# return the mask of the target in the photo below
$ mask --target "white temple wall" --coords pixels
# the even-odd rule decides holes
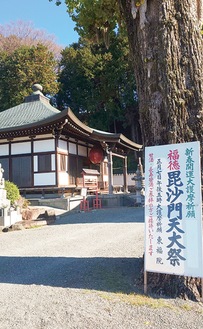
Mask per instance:
[[[58,144],[58,151],[61,152],[59,151],[67,153],[68,149],[67,148],[67,141],[66,141],[59,139]]]
[[[77,154],[77,151],[76,144],[69,142],[69,153],[72,154]]]
[[[80,145],[78,145],[78,155],[87,157],[87,147]]]
[[[55,156],[55,154],[52,154],[51,157],[51,167],[52,171],[55,171],[56,169]]]
[[[55,172],[51,173],[35,173],[34,176],[34,186],[51,186],[56,184],[56,181]]]
[[[53,139],[46,139],[48,140],[44,140],[34,141],[34,153],[39,152],[54,152],[55,150],[55,140]]]
[[[60,186],[62,186],[67,187],[68,185],[69,176],[68,173],[64,172],[59,172],[58,177],[58,182]]]
[[[51,186],[67,186],[75,183],[75,178],[74,178],[76,162],[72,161],[74,156],[78,164],[79,169],[83,160],[83,158],[87,157],[91,149],[91,145],[83,141],[73,139],[66,140],[62,138],[58,140],[58,145],[56,150],[56,139],[48,135],[39,135],[32,139],[20,137],[16,138],[10,142],[6,141],[0,144],[0,155],[5,159],[10,159],[7,166],[7,173],[12,167],[10,164],[19,157],[20,161],[24,161],[22,157],[25,157],[25,159],[29,165],[26,170],[33,170],[30,176],[31,177],[27,186],[22,185],[22,187],[29,187]],[[73,169],[69,168],[69,155],[73,156],[71,162],[70,162]],[[22,182],[25,181],[24,177],[28,171],[24,171],[25,175],[22,172]],[[48,159],[48,156],[50,156],[49,166],[44,166]],[[46,157],[43,163],[43,156]],[[14,177],[12,172],[10,177]],[[51,159],[51,166],[50,164]]]
[[[0,156],[4,156],[9,155],[9,144],[0,144]]]
[[[37,172],[38,170],[38,157],[36,154],[33,158],[34,163],[33,164],[34,168],[34,172]]]
[[[11,155],[17,155],[31,153],[31,142],[20,142],[18,143],[12,143],[11,146]]]

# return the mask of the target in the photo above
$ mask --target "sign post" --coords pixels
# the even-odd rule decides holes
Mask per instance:
[[[150,147],[146,147],[145,156],[145,183],[146,187],[145,192],[145,280],[147,281],[147,272],[153,272],[203,278],[203,253],[202,230],[202,212],[201,181],[200,158],[200,142],[189,142],[191,143],[174,144]],[[148,287],[145,287],[146,292]]]

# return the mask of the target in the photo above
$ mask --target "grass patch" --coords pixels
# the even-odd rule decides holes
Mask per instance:
[[[201,314],[203,314],[203,307],[199,305],[201,304],[194,302],[193,304],[189,303],[188,305],[187,301],[184,301],[183,304],[178,304],[165,300],[162,298],[155,298],[148,296],[140,294],[136,294],[134,293],[130,294],[120,293],[122,292],[117,293],[97,292],[101,298],[111,301],[116,302],[122,302],[137,307],[146,306],[155,309],[163,308],[167,308],[177,312],[181,310],[191,312],[197,312]]]
[[[174,307],[162,299],[155,299],[151,297],[143,295],[137,294],[131,294],[127,295],[123,294],[119,294],[119,299],[124,302],[131,304],[129,305],[140,306],[147,306],[153,308],[160,308],[164,307],[173,309]]]
[[[189,311],[193,310],[192,306],[187,304],[182,305],[180,306],[183,310],[188,311]]]
[[[34,229],[41,228],[44,226],[42,225],[31,225],[25,228],[28,229]]]
[[[99,292],[99,296],[105,299],[113,301],[114,300],[121,301],[128,304],[135,306],[147,306],[153,308],[160,308],[164,307],[174,309],[174,307],[175,306],[171,305],[162,299],[155,299],[151,297],[139,294],[134,294],[112,293],[107,293]]]

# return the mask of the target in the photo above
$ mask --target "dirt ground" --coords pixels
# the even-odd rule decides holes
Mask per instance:
[[[37,328],[56,329],[79,328],[83,329],[108,328],[120,328],[124,329],[133,328],[155,328],[159,329],[178,328],[195,329],[200,328],[203,321],[203,308],[201,303],[178,300],[154,298],[143,296],[143,286],[136,286],[135,282],[140,273],[144,248],[144,217],[142,208],[121,208],[92,211],[87,213],[65,213],[52,225],[19,231],[4,233],[0,234],[0,329],[7,329],[15,328],[20,329]]]

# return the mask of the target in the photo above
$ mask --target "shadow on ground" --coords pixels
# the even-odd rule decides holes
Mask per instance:
[[[119,292],[128,293],[135,292],[135,283],[136,273],[139,274],[142,264],[142,258],[105,258],[100,257],[92,258],[58,257],[0,257],[0,283],[4,283],[28,285],[41,285],[57,287],[70,288],[89,289],[112,292]]]

